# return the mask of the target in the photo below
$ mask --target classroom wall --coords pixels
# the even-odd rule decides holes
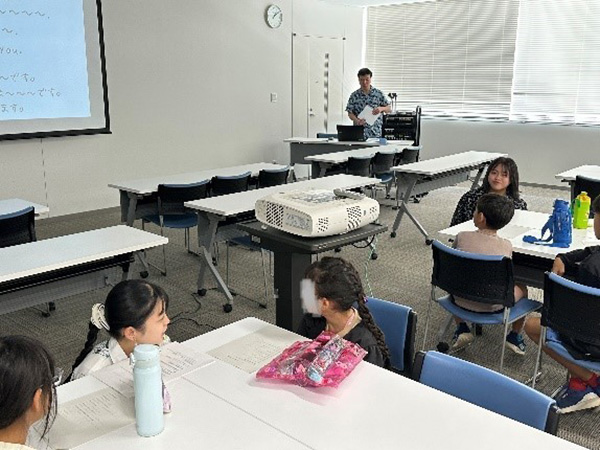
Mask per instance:
[[[0,141],[0,198],[18,197],[49,205],[51,217],[118,205],[118,192],[106,186],[109,182],[261,161],[286,160],[288,152],[282,140],[291,135],[291,42],[295,15],[298,19],[298,29],[323,33],[331,29],[344,31],[347,7],[326,5],[316,0],[277,0],[284,13],[284,24],[278,29],[270,29],[264,22],[264,12],[271,0],[222,1],[218,0],[180,0],[173,2],[158,0],[103,0],[103,10],[112,135],[103,135],[11,141]],[[361,40],[355,37],[350,54],[360,55]],[[271,92],[279,94],[276,104],[270,101]],[[352,8],[360,22],[362,9]]]
[[[264,11],[270,0],[219,1],[215,0],[165,2],[161,0],[104,0],[103,5],[112,135],[38,139],[0,142],[0,198],[18,197],[49,205],[51,216],[117,206],[118,194],[106,184],[115,181],[260,161],[287,162],[288,150],[282,140],[291,135],[291,51],[292,32],[345,37],[344,97],[356,88],[356,72],[361,64],[363,8],[334,5],[317,0],[279,0],[285,19],[281,28],[272,31],[264,22]],[[592,128],[458,122],[424,120],[422,129],[423,157],[427,158],[473,149],[507,152],[518,161],[523,181],[547,184],[555,183],[554,173],[585,163],[600,163],[600,130]],[[270,103],[271,92],[279,94],[277,103]]]
[[[480,150],[507,153],[518,163],[521,181],[549,185],[559,185],[560,181],[554,178],[555,174],[583,164],[600,164],[600,128],[510,123],[494,123],[438,120],[422,120],[422,158],[431,158],[469,150]]]

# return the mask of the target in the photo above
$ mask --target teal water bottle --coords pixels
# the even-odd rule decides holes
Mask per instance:
[[[159,347],[155,345],[147,344],[136,345],[133,353],[134,363],[133,375],[134,381],[135,403],[136,427],[137,431],[140,436],[148,437],[157,435],[163,431],[164,427],[162,387],[162,377],[160,364]]]

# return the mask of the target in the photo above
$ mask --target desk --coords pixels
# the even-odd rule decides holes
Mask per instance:
[[[174,448],[179,449],[214,448],[231,449],[288,449],[307,448],[315,450],[348,449],[392,449],[400,447],[412,450],[448,449],[461,450],[465,447],[465,434],[457,432],[469,424],[469,440],[480,443],[487,450],[504,450],[508,448],[542,448],[546,450],[582,450],[579,446],[456,398],[366,362],[361,362],[338,388],[309,388],[261,380],[222,361],[215,361],[167,385],[173,398],[173,412],[166,416],[166,427],[162,434],[152,438],[137,437],[133,423],[76,448],[86,449],[126,448],[130,450]],[[243,349],[245,338],[255,333],[262,335],[273,334],[274,326],[254,318],[247,318],[185,342],[184,346],[196,351],[207,352],[227,343],[234,342]],[[62,404],[100,389],[104,386],[91,376],[58,387],[59,412]],[[282,348],[301,338],[295,334],[277,329],[280,333],[277,341]]]
[[[316,238],[304,238],[280,231],[257,222],[253,222],[237,226],[243,231],[259,239],[261,247],[274,252],[274,290],[276,298],[276,325],[291,331],[298,330],[303,314],[300,292],[300,282],[304,277],[305,270],[311,263],[311,256],[320,253],[363,241],[368,241],[371,237],[387,231],[387,226],[376,224],[371,224],[341,235]]]
[[[198,241],[200,248],[200,267],[197,286],[199,295],[205,295],[204,280],[206,270],[210,271],[217,283],[219,288],[227,298],[227,302],[224,306],[225,312],[230,312],[232,308],[233,297],[213,263],[211,253],[220,222],[229,221],[234,222],[241,217],[246,220],[252,219],[256,201],[260,198],[270,194],[295,190],[323,189],[332,190],[337,188],[348,189],[371,185],[376,183],[377,179],[347,175],[336,175],[327,177],[253,190],[221,196],[203,199],[185,203],[186,207],[197,211],[199,220],[198,227]]]
[[[555,178],[560,180],[564,182],[568,182],[570,186],[571,190],[571,199],[573,199],[579,194],[574,192],[574,183],[577,176],[579,175],[594,179],[600,180],[600,166],[594,165],[584,165],[577,167],[555,175]]]
[[[315,155],[368,147],[375,147],[381,145],[378,138],[371,141],[345,141],[341,142],[336,139],[320,138],[313,138],[291,137],[283,141],[290,144],[290,164],[301,164],[305,162],[305,158],[312,155]]]
[[[0,215],[8,214],[22,210],[33,205],[36,218],[44,218],[48,217],[49,212],[49,208],[47,206],[34,203],[26,200],[12,198],[14,199],[10,199],[0,200]]]
[[[545,271],[550,271],[556,254],[563,253],[593,245],[600,245],[600,241],[595,238],[593,228],[581,229],[572,229],[572,245],[568,248],[562,248],[526,243],[521,239],[525,235],[534,235],[539,237],[542,228],[549,218],[549,214],[522,210],[516,210],[510,223],[498,232],[500,236],[510,240],[513,246],[513,257],[514,275],[516,280],[533,287],[543,288],[543,276]],[[438,233],[444,237],[453,238],[461,231],[472,231],[476,229],[472,221],[468,221],[443,230]]]
[[[159,184],[187,184],[212,179],[213,176],[231,176],[250,171],[256,177],[261,169],[279,169],[286,166],[267,163],[255,163],[251,164],[223,168],[219,168],[181,174],[163,176],[112,183],[107,186],[120,190],[121,220],[131,227],[135,220],[149,214],[157,213],[155,200],[144,205],[138,205],[139,201],[145,197],[149,197],[156,192]]]
[[[17,245],[0,249],[0,260],[4,262],[0,266],[0,313],[5,313],[49,302],[116,283],[120,280],[113,268],[122,267],[122,279],[128,278],[129,266],[133,259],[133,254],[151,248],[166,244],[168,239],[157,235],[123,225],[115,226]]]
[[[312,172],[313,176],[320,177],[325,176],[326,169],[333,165],[346,163],[349,157],[373,157],[377,152],[392,153],[400,153],[408,146],[412,145],[412,141],[394,141],[394,143],[384,146],[367,147],[355,149],[315,155],[308,156],[304,159],[312,163]]]
[[[391,171],[395,172],[397,190],[396,194],[398,211],[392,228],[391,237],[395,237],[404,213],[406,213],[429,243],[430,239],[428,233],[408,208],[408,202],[411,196],[428,192],[440,188],[454,185],[467,180],[471,171],[478,170],[470,189],[476,188],[486,166],[495,159],[507,154],[472,151],[465,152],[393,167]]]

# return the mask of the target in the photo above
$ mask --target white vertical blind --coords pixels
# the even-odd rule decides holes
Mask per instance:
[[[521,0],[518,23],[517,52],[515,57],[513,99],[510,116],[511,120],[580,124],[600,124],[600,0]]]
[[[515,0],[432,0],[425,2],[369,7],[367,11],[366,50],[366,64],[374,73],[374,85],[385,92],[397,92],[399,108],[411,108],[419,103],[425,115],[474,118],[507,119],[510,111],[512,79],[519,1]]]

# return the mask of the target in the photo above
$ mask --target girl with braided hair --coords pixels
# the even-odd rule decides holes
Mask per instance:
[[[84,347],[74,364],[71,379],[77,379],[85,376],[102,368],[127,359],[137,344],[152,344],[159,345],[170,340],[165,334],[169,321],[167,314],[169,299],[165,291],[159,286],[143,280],[138,279],[123,281],[114,286],[108,294],[105,304],[98,303],[93,306],[86,343]],[[111,338],[94,346],[98,333],[102,329],[108,332]]]
[[[310,339],[314,339],[324,330],[330,331],[349,341],[357,344],[368,352],[364,359],[369,362],[382,367],[390,368],[389,357],[389,351],[385,343],[384,336],[375,323],[366,304],[366,298],[358,272],[350,263],[341,258],[333,257],[325,257],[309,265],[305,272],[305,279],[302,283],[301,293],[304,309],[308,312],[304,316],[297,332]],[[357,308],[353,307],[356,302]]]

